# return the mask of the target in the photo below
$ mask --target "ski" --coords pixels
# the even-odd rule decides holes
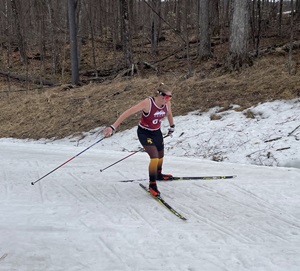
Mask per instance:
[[[140,183],[139,182],[140,187],[141,187],[153,198],[158,202],[168,209],[168,210],[179,218],[183,220],[187,220],[187,218],[186,218],[179,213],[170,206],[164,199],[159,196],[156,197],[152,195],[147,187]]]
[[[182,177],[178,177],[174,176],[171,180],[168,181],[185,180],[215,180],[230,179],[235,178],[238,176],[236,175],[228,175],[226,176],[198,176]],[[164,181],[166,180],[162,180],[160,181]],[[158,179],[157,181],[159,181]]]
[[[173,178],[169,180],[156,180],[159,181],[164,181],[162,182],[170,181],[174,181],[191,180],[217,180],[232,179],[237,177],[237,175],[226,175],[224,176],[189,176],[191,177],[183,176],[184,177],[173,176]],[[122,180],[118,182],[136,182],[145,181],[149,179],[129,179],[127,180]]]

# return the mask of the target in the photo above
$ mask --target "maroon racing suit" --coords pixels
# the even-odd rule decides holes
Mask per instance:
[[[148,130],[152,131],[160,129],[162,119],[166,116],[168,109],[167,105],[163,105],[162,107],[158,107],[155,102],[154,99],[155,98],[149,97],[150,103],[150,109],[148,113],[143,112],[139,124],[140,127]]]
[[[160,129],[162,120],[167,114],[168,108],[166,104],[159,108],[155,102],[153,97],[149,97],[150,104],[150,108],[148,113],[143,112],[138,127],[137,134],[140,142],[143,147],[150,157],[149,171],[149,175],[150,183],[156,181],[157,176],[157,172],[161,172],[162,162],[164,154],[164,145],[162,133]]]

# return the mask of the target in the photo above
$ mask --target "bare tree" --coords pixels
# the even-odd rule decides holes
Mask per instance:
[[[300,0],[296,0],[295,7],[297,18],[300,18]]]
[[[27,64],[27,60],[26,45],[22,32],[21,27],[21,23],[19,14],[19,10],[17,6],[16,0],[11,0],[12,12],[15,20],[16,26],[16,32],[17,36],[18,44],[20,55],[21,61],[23,64]]]
[[[188,78],[192,76],[192,68],[190,58],[190,51],[189,40],[188,23],[188,6],[187,2],[185,2],[184,11],[184,26],[185,36],[186,54],[187,58],[188,72],[186,76]]]
[[[87,3],[84,3],[85,10],[88,18],[88,23],[91,37],[92,49],[92,57],[93,67],[95,71],[95,76],[98,77],[97,65],[96,62],[95,45],[95,33],[94,26],[92,22],[93,17],[92,6],[89,2],[89,6]]]
[[[236,0],[232,0],[232,18],[230,28],[229,55],[227,59],[227,66],[229,70],[238,70],[246,66],[252,65],[252,61],[248,54],[249,47],[250,29],[250,0],[242,0],[244,1]]]
[[[182,16],[182,12],[181,14],[182,8],[182,4],[183,6],[182,2],[184,1],[176,0],[175,1],[175,6],[176,22],[176,30],[179,32],[181,32]]]
[[[257,36],[256,41],[255,47],[256,49],[256,56],[260,55],[259,54],[259,47],[261,35],[261,29],[262,19],[261,4],[261,0],[257,0],[257,14],[256,16],[258,21],[257,26],[257,34],[254,36]],[[255,22],[255,19],[254,20]]]
[[[211,50],[210,29],[210,18],[209,14],[210,6],[209,0],[199,0],[199,27],[200,31],[199,36],[199,58],[202,59],[206,59],[212,56]]]
[[[227,32],[227,27],[229,24],[229,20],[230,0],[220,0],[219,7],[220,13],[220,21],[219,19],[220,27],[220,36],[222,42],[226,41],[228,37]]]
[[[282,23],[283,7],[283,0],[280,0],[279,5],[279,17],[278,26],[279,34],[281,37],[282,31]]]
[[[295,1],[291,0],[291,10],[290,27],[290,41],[289,52],[288,69],[290,75],[292,75],[294,72],[293,66],[295,66],[292,59],[293,42],[294,38],[294,2]]]
[[[161,0],[152,0],[152,5],[153,11],[151,8],[151,18],[151,36],[152,54],[153,52],[156,56],[158,53],[158,42],[160,31],[159,26],[160,26],[161,8]]]
[[[50,51],[51,53],[51,69],[52,75],[56,75],[59,61],[59,37],[56,33],[55,28],[56,30],[57,24],[56,19],[60,17],[57,11],[58,10],[54,11],[53,5],[53,1],[51,0],[47,0],[46,3],[48,11],[47,17],[48,25],[48,33],[47,33]],[[59,31],[62,32],[64,31]]]
[[[209,13],[210,19],[210,24],[211,34],[214,35],[219,35],[220,33],[220,22],[219,9],[220,1],[218,0],[210,0],[209,2],[210,6],[209,11],[210,9],[210,15]]]
[[[122,25],[122,39],[125,62],[127,68],[132,68],[133,62],[132,44],[130,28],[129,18],[128,1],[130,0],[120,0],[121,9]]]
[[[153,53],[152,60],[157,61],[164,61],[164,56],[159,60],[155,56],[159,51],[159,37],[163,34],[169,35],[172,31],[172,36],[167,36],[166,46],[171,40],[178,44],[178,50],[185,53],[178,55],[174,51],[169,54],[186,58],[189,66],[189,74],[192,70],[192,61],[191,56],[196,52],[201,60],[210,57],[212,53],[211,42],[212,35],[220,34],[221,42],[230,41],[228,49],[228,67],[232,70],[251,64],[251,60],[248,55],[250,44],[248,45],[250,32],[248,28],[249,15],[251,8],[253,48],[258,52],[261,43],[260,39],[266,34],[267,27],[278,27],[279,35],[284,28],[284,34],[288,34],[293,25],[295,38],[297,34],[296,30],[298,15],[294,15],[294,24],[286,25],[288,16],[283,17],[283,12],[289,8],[291,2],[280,0],[121,0],[70,0],[66,1],[52,0],[2,0],[0,7],[0,49],[1,63],[7,63],[4,69],[16,70],[17,65],[15,55],[20,54],[18,61],[24,63],[29,57],[28,68],[29,73],[38,70],[30,67],[40,68],[42,76],[55,78],[60,74],[63,81],[65,72],[70,70],[65,68],[74,65],[73,81],[77,81],[77,71],[80,63],[92,68],[96,74],[100,74],[99,69],[117,67],[120,62],[125,63],[127,68],[131,68],[136,58],[144,61],[148,56],[144,55],[151,49]],[[109,56],[114,58],[114,63],[104,61],[99,63],[104,49],[113,48],[113,54]],[[74,23],[72,16],[68,17],[70,3],[76,6]],[[300,0],[293,0],[296,10],[300,15]],[[84,51],[85,62],[79,62],[80,48]],[[69,48],[68,36],[70,33],[71,58],[68,54]],[[135,46],[139,46],[138,50],[133,51],[133,37]],[[149,36],[153,47],[149,47]],[[77,7],[81,2],[82,10]],[[122,48],[124,55],[118,52]],[[177,42],[173,37],[180,38]],[[195,47],[195,40],[199,41]],[[80,20],[76,19],[78,15]]]
[[[72,78],[72,84],[78,84],[79,82],[79,66],[78,61],[77,40],[77,34],[76,13],[76,0],[68,0],[68,11],[70,35],[71,55]]]

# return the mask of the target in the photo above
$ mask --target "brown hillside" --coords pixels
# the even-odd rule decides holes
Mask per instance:
[[[0,77],[0,137],[29,138],[59,138],[88,131],[94,128],[111,124],[121,112],[153,93],[156,86],[161,82],[165,82],[173,89],[174,97],[172,101],[175,116],[183,115],[195,110],[205,111],[214,106],[220,106],[226,110],[234,104],[240,105],[242,109],[250,107],[261,102],[279,99],[289,99],[300,97],[300,49],[294,49],[292,58],[293,62],[292,75],[288,73],[288,52],[282,49],[283,45],[288,43],[288,39],[279,39],[265,38],[262,42],[262,48],[273,46],[272,50],[264,53],[261,57],[254,59],[254,65],[240,72],[230,73],[225,72],[223,68],[227,44],[214,45],[214,58],[201,63],[193,56],[192,61],[193,76],[187,77],[188,66],[184,51],[175,52],[180,46],[168,39],[162,44],[163,52],[155,58],[146,53],[144,59],[158,67],[158,71],[142,68],[133,77],[115,76],[106,77],[102,83],[92,82],[79,87],[73,87],[66,84],[42,89],[28,83],[23,83],[13,79],[9,82],[6,76]],[[110,51],[103,49],[99,62],[103,62],[105,67],[111,68],[114,64],[110,57]],[[120,126],[121,130],[137,125],[138,116],[134,116]],[[196,50],[195,44],[191,44],[192,57]],[[82,70],[90,68],[82,62]],[[80,79],[87,79],[82,75]],[[85,50],[89,50],[87,44]],[[143,59],[142,54],[138,58]],[[33,60],[30,65],[34,65]]]

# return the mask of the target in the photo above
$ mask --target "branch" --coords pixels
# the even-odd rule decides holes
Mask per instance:
[[[291,136],[300,126],[299,124],[293,131],[288,134],[288,136]]]

